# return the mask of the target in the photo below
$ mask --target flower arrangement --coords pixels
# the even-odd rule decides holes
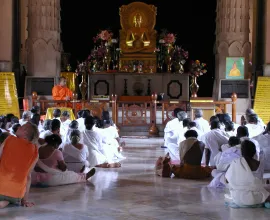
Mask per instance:
[[[101,45],[105,45],[105,43],[110,44],[111,44],[113,39],[112,40],[113,33],[109,30],[101,30],[100,33],[97,34],[96,37],[93,37],[93,40],[95,44],[98,43],[103,44]]]
[[[204,63],[202,63],[198,60],[194,61],[192,61],[190,67],[190,75],[193,76],[198,77],[205,74],[206,72],[207,74],[207,70],[204,68],[206,68],[206,64]]]
[[[185,63],[189,56],[189,52],[184,50],[182,47],[177,46],[176,45],[172,51],[172,61],[181,62],[181,64],[185,64]]]

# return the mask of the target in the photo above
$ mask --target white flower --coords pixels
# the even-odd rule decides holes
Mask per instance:
[[[111,42],[113,43],[117,43],[117,39],[112,39]]]
[[[160,38],[159,43],[163,44],[164,42],[165,44],[165,40],[161,39]]]
[[[116,51],[120,51],[122,49],[120,48],[116,48]]]

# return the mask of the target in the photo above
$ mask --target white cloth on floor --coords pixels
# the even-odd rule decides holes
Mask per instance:
[[[255,205],[264,203],[270,194],[264,188],[261,180],[254,176],[254,175],[245,159],[242,157],[233,161],[227,171],[225,176],[228,181],[228,185],[230,193],[225,195],[226,200],[230,202],[234,202],[236,204],[241,206],[244,205]]]
[[[204,134],[210,131],[210,129],[209,122],[202,117],[198,118],[197,118],[193,121],[196,123],[196,127]]]
[[[87,159],[88,159],[89,154],[87,146],[84,145],[82,149],[80,150],[78,149],[69,142],[67,142],[66,144],[65,142],[63,149],[63,153],[64,159],[68,169],[69,170],[76,172],[80,172],[83,166],[87,167],[91,166],[90,165]]]
[[[87,181],[86,180],[85,177],[85,175],[79,174],[72,171],[63,171],[65,172],[55,169],[51,168],[46,165],[40,160],[39,159],[37,163],[38,167],[39,167],[47,173],[39,173],[34,171],[33,170],[31,174],[32,178],[32,183],[38,183],[42,176],[46,175],[46,181],[44,182],[40,182],[49,186],[58,186],[62,185],[78,183]]]
[[[229,139],[226,135],[225,132],[219,129],[214,129],[205,134],[201,137],[201,141],[205,144],[205,148],[210,150],[211,151],[210,164],[211,166],[215,166],[216,165],[214,161],[215,156],[220,152],[219,150],[223,144],[227,144]]]

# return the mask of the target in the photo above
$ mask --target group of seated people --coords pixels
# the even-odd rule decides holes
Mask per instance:
[[[240,125],[234,124],[228,114],[218,114],[211,117],[209,123],[203,117],[203,111],[197,108],[194,113],[195,117],[193,121],[187,117],[187,112],[177,108],[174,111],[175,118],[168,122],[164,130],[165,156],[159,157],[155,165],[156,174],[163,177],[173,177],[187,179],[201,179],[213,177],[208,187],[219,188],[228,188],[231,193],[225,195],[226,203],[232,207],[240,207],[261,206],[270,202],[269,192],[264,189],[263,182],[263,176],[264,172],[270,171],[270,121],[266,126],[252,109],[247,109],[246,111],[244,123]]]
[[[53,119],[46,119],[44,122],[40,120],[39,108],[36,106],[29,111],[24,111],[20,120],[12,114],[0,117],[0,141],[1,145],[0,150],[0,208],[6,207],[9,204],[15,204],[19,203],[25,206],[32,206],[33,204],[28,202],[27,198],[30,186],[37,186],[46,187],[85,182],[91,178],[95,173],[95,167],[106,168],[116,168],[121,167],[120,161],[126,158],[122,154],[124,142],[120,143],[120,139],[117,128],[111,120],[109,112],[104,111],[101,118],[95,117],[91,115],[89,110],[81,110],[78,114],[78,118],[71,122],[69,112],[55,109],[53,113]]]

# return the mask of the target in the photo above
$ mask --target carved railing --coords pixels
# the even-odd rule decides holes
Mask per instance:
[[[40,106],[41,114],[46,114],[46,109],[49,107],[68,107],[72,108],[75,116],[76,116],[79,109],[89,109],[92,115],[95,116],[101,117],[102,111],[107,110],[110,108],[112,113],[112,118],[115,123],[120,126],[149,126],[149,134],[152,136],[158,136],[159,132],[157,126],[157,114],[161,114],[161,124],[159,125],[165,126],[168,121],[172,118],[172,113],[175,108],[180,108],[186,111],[190,111],[190,103],[186,101],[157,101],[157,95],[153,94],[151,97],[151,101],[117,101],[117,95],[111,95],[110,100],[106,101],[96,100],[82,101],[78,100],[70,101],[42,100],[38,99],[36,94],[33,93],[32,98],[31,106],[38,105]],[[232,121],[236,122],[236,106],[237,96],[234,92],[231,97],[231,101],[210,101],[215,107],[215,113],[227,113],[227,106],[230,105],[232,106]],[[26,108],[30,108],[30,102],[28,99],[24,99],[24,111]],[[197,104],[201,103],[199,100],[193,99],[191,104],[197,103]]]

